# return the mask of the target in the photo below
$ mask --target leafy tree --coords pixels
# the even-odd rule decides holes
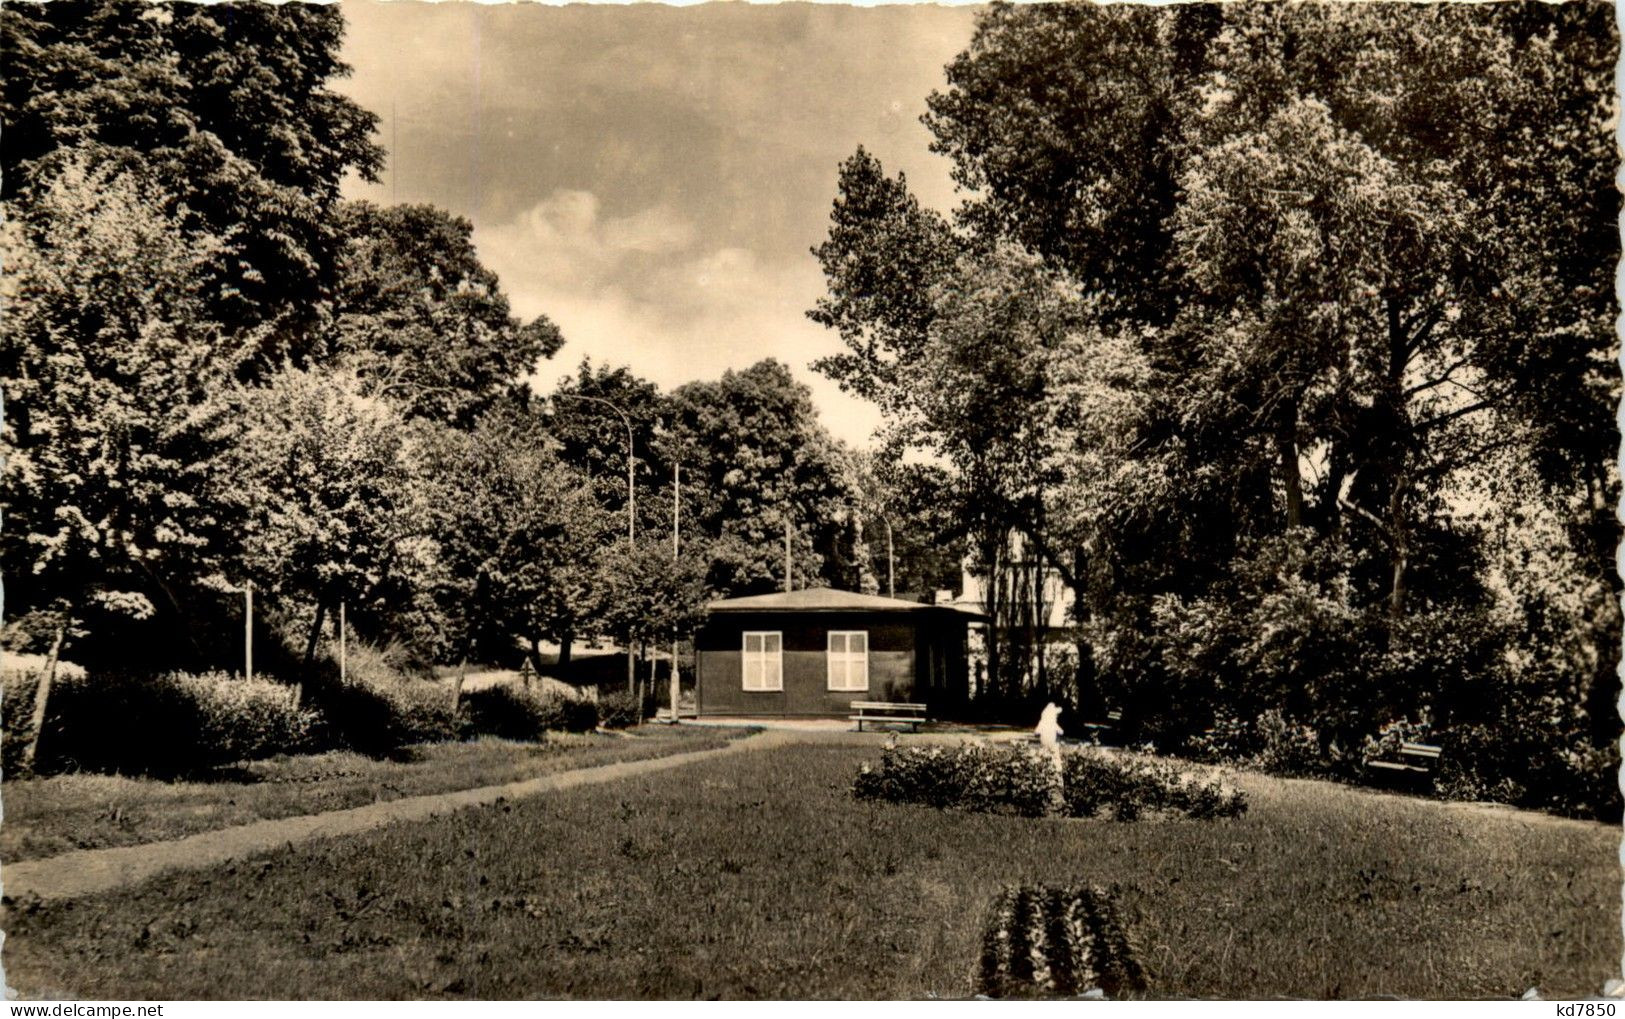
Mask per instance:
[[[206,269],[204,293],[211,316],[233,333],[260,325],[261,369],[272,370],[287,356],[304,357],[331,286],[342,240],[336,210],[342,178],[352,170],[372,179],[383,153],[369,140],[377,119],[328,87],[349,70],[337,58],[343,19],[338,9],[313,5],[142,3],[131,0],[68,1],[7,7],[0,14],[0,37],[8,62],[0,112],[6,123],[3,195],[9,201],[30,201],[81,151],[143,170],[172,196],[170,211],[186,236],[218,247]]]
[[[501,405],[484,416],[472,432],[438,429],[429,453],[434,528],[446,577],[440,592],[444,612],[454,632],[457,657],[468,658],[471,649],[500,647],[518,637],[537,655],[542,639],[559,642],[562,661],[567,661],[574,640],[599,633],[607,588],[601,560],[617,533],[614,515],[599,505],[580,471],[559,460],[556,443],[527,410]]]
[[[1190,113],[1201,99],[1192,87],[1205,69],[1206,48],[1220,27],[1219,5],[1151,6],[1068,3],[1043,6],[995,3],[980,17],[971,43],[944,69],[949,88],[929,96],[926,123],[936,137],[932,149],[949,157],[955,182],[970,196],[958,212],[957,221],[982,243],[1010,239],[1068,272],[1098,301],[1100,315],[1161,323],[1171,317],[1178,288],[1167,259],[1173,245],[1169,219],[1178,199],[1177,173]]]
[[[1483,612],[1486,535],[1460,521],[1466,474],[1503,453],[1531,458],[1562,499],[1604,582],[1618,525],[1595,512],[1613,491],[1611,410],[1619,395],[1609,278],[1618,250],[1608,81],[1618,42],[1603,7],[1129,7],[996,5],[987,10],[925,118],[967,196],[950,228],[861,152],[843,165],[829,240],[817,249],[830,289],[811,316],[838,330],[849,351],[820,367],[885,410],[898,438],[944,454],[968,490],[966,524],[992,508],[1074,582],[1095,649],[1121,662],[1131,634],[1175,622],[1166,605],[1244,598],[1226,576],[1285,540],[1306,554],[1269,560],[1297,573],[1273,574],[1281,597],[1308,582],[1316,553],[1347,583],[1346,604],[1371,639],[1396,661],[1422,653],[1425,628],[1444,611]],[[1074,300],[1040,344],[1019,326],[1026,291],[1009,270],[1014,249],[1032,254]],[[1228,618],[1265,634],[1277,625],[1262,607]],[[1389,684],[1443,682],[1388,669]],[[1158,670],[1142,645],[1129,669]]]
[[[715,538],[711,584],[731,596],[783,589],[786,528],[790,532],[793,582],[798,589],[818,582],[849,588],[860,587],[864,552],[857,549],[858,497],[852,463],[847,454],[818,423],[808,388],[794,380],[786,366],[770,358],[741,371],[728,371],[716,382],[695,382],[678,388],[670,395],[671,430],[685,452],[684,474],[689,480],[688,520],[699,532]]]
[[[905,177],[887,178],[879,161],[861,148],[840,167],[829,237],[812,251],[822,264],[828,283],[828,294],[819,298],[809,317],[839,333],[848,351],[818,361],[815,367],[857,395],[875,402],[890,415],[909,417],[913,378],[926,332],[938,313],[929,288],[951,272],[960,244],[942,216],[921,207],[909,191]]]
[[[710,559],[698,542],[691,541],[687,549],[675,556],[669,542],[645,538],[635,543],[617,542],[608,548],[600,564],[606,591],[602,621],[604,630],[615,635],[631,655],[633,647],[655,645],[687,638],[705,617],[705,607],[711,593],[705,581]]]
[[[657,460],[655,436],[666,405],[656,385],[638,377],[626,367],[594,366],[584,359],[575,376],[564,379],[547,397],[547,427],[558,442],[561,459],[586,473],[601,504],[622,515],[622,528],[627,522],[629,436],[634,498],[639,501],[637,529],[659,526],[660,512],[653,497],[670,475],[669,467]]]
[[[101,612],[144,619],[176,604],[176,589],[219,554],[219,525],[205,491],[209,464],[219,445],[211,436],[210,391],[229,379],[237,353],[221,342],[219,328],[208,316],[204,279],[217,250],[183,234],[163,211],[169,196],[135,173],[78,159],[66,163],[26,208],[8,207],[4,237],[6,315],[0,321],[0,380],[7,398],[4,428],[3,559],[12,614],[64,600],[72,613]]]
[[[366,606],[403,581],[409,588],[433,563],[422,489],[417,476],[419,456],[396,408],[368,394],[354,373],[287,368],[263,387],[239,388],[229,432],[232,444],[217,462],[213,501],[226,509],[238,530],[241,561],[225,566],[271,596],[308,603],[314,608],[304,651],[307,668],[313,658],[324,619],[342,603]]]
[[[544,317],[522,325],[512,314],[495,274],[481,264],[473,247],[471,223],[430,206],[379,207],[364,201],[344,204],[339,231],[343,239],[333,325],[335,353],[356,368],[378,392],[404,403],[411,413],[466,426],[500,396],[522,385],[541,359],[552,356],[563,342],[557,327]]]
[[[955,588],[960,579],[966,532],[955,500],[957,491],[950,473],[938,464],[906,461],[901,451],[883,448],[880,452],[855,454],[862,500],[863,540],[868,545],[877,592],[887,594],[889,577],[892,589],[900,596],[910,592],[930,594],[938,590]]]

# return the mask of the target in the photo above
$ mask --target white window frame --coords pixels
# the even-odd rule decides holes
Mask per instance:
[[[749,692],[783,691],[783,631],[744,631],[742,635],[741,654],[741,674],[742,690]],[[767,648],[768,638],[773,638],[777,645],[776,650],[769,652]],[[752,686],[751,679],[753,665],[757,671],[757,684]],[[750,649],[752,638],[756,638],[758,642],[757,650]]]
[[[869,634],[867,630],[838,631],[828,631],[826,643],[826,663],[827,687],[828,691],[851,692],[866,692],[869,688]],[[853,637],[861,637],[864,648],[860,651],[852,651],[851,646]],[[861,666],[862,671],[861,686],[853,680],[854,666]],[[836,650],[837,637],[841,639],[841,650]],[[837,682],[838,674],[841,680],[839,686]]]

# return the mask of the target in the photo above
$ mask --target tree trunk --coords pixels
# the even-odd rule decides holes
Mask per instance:
[[[1279,459],[1280,478],[1285,494],[1287,528],[1302,527],[1304,507],[1298,446],[1296,440],[1296,408],[1294,404],[1290,411],[1282,414],[1275,432],[1275,442]]]
[[[37,756],[38,747],[47,713],[49,695],[53,684],[69,621],[69,617],[65,614],[59,623],[48,657],[45,670],[36,686],[29,741],[22,758],[21,769],[23,773],[28,774],[33,772]]]
[[[1389,525],[1391,544],[1391,584],[1387,607],[1390,620],[1397,621],[1403,617],[1405,611],[1406,589],[1406,572],[1408,568],[1408,543],[1403,508],[1403,496],[1402,479],[1396,478],[1390,499],[1389,514]]]
[[[540,678],[543,664],[540,651],[539,643],[539,638],[532,637],[530,641],[530,656],[533,674]],[[527,676],[525,683],[527,690],[529,687],[529,680]]]
[[[573,631],[566,630],[560,638],[560,651],[558,665],[562,675],[563,668],[571,661],[573,646]]]
[[[997,541],[990,536],[984,543],[986,552],[984,566],[987,572],[984,588],[985,602],[984,608],[988,617],[986,646],[985,651],[987,674],[985,678],[984,691],[991,699],[998,701],[1002,687],[1002,652],[1001,618],[1000,579],[1003,563]]]
[[[657,672],[657,661],[648,651],[648,647],[645,643],[644,652],[648,660],[648,677],[647,681],[648,697],[652,698],[656,686]],[[640,695],[636,708],[639,725],[643,720],[642,709],[645,698]]]
[[[458,672],[455,680],[451,702],[451,710],[454,718],[459,710],[461,694],[463,690],[466,679],[467,654],[466,649],[458,665]]]
[[[317,646],[325,619],[327,606],[325,600],[319,600],[317,604],[313,622],[308,632],[307,643],[304,655],[304,662],[307,670],[312,666]]]
[[[1048,618],[1044,596],[1046,587],[1046,571],[1043,561],[1033,554],[1033,592],[1034,602],[1033,611],[1034,633],[1033,639],[1036,655],[1036,683],[1043,692],[1046,699],[1050,699],[1052,694],[1047,669],[1046,653]]]
[[[295,707],[302,703],[306,678],[313,666],[316,647],[319,639],[327,608],[326,601],[318,601],[312,625],[308,635],[304,658],[304,671],[295,687]]]

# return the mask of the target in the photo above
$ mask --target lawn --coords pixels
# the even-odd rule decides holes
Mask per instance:
[[[0,860],[12,862],[46,857],[74,849],[122,846],[164,840],[259,820],[326,811],[411,796],[506,783],[559,771],[720,746],[747,730],[645,726],[626,735],[549,733],[541,744],[482,738],[473,742],[415,745],[396,760],[380,760],[349,752],[281,757],[220,769],[206,781],[166,781],[110,775],[76,774],[9,782],[2,787],[4,823],[0,828]]]
[[[1091,882],[1111,891],[1156,997],[1515,997],[1534,986],[1549,996],[1596,995],[1619,957],[1617,830],[1598,824],[1250,775],[1239,776],[1252,808],[1236,820],[1033,820],[854,801],[847,792],[855,767],[877,748],[843,743],[750,752],[665,772],[315,843],[80,901],[13,906],[5,944],[7,980],[23,994],[129,998],[310,997],[956,998],[970,993],[987,906],[1006,882]]]

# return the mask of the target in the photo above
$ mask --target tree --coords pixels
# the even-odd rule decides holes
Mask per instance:
[[[399,582],[415,587],[413,577],[431,567],[433,552],[416,464],[421,461],[398,411],[386,402],[368,395],[354,373],[287,368],[264,387],[242,387],[235,393],[235,412],[229,425],[231,445],[218,462],[213,500],[228,511],[239,535],[240,562],[223,565],[269,595],[309,603],[313,610],[304,653],[307,669],[312,661],[325,617],[342,603],[365,605]]]
[[[727,371],[717,382],[696,382],[677,388],[670,397],[671,430],[685,453],[684,473],[689,479],[688,526],[714,538],[711,583],[717,590],[735,595],[783,589],[786,534],[791,536],[792,583],[799,588],[820,582],[841,587],[860,587],[867,551],[858,549],[858,495],[849,456],[818,423],[808,388],[796,381],[785,366],[771,358],[741,371]]]
[[[949,88],[930,94],[925,122],[934,135],[933,150],[949,157],[955,182],[969,195],[956,219],[981,244],[1010,240],[1068,272],[1099,302],[1099,315],[1154,323],[1168,320],[1177,301],[1177,282],[1166,263],[1172,244],[1169,218],[1178,197],[1177,170],[1190,114],[1200,99],[1193,86],[1204,71],[1207,46],[1220,27],[1219,5],[1168,7],[1069,3],[1043,6],[995,3],[980,17],[971,43],[944,69]]]
[[[650,497],[669,475],[669,467],[656,461],[655,436],[665,405],[657,387],[623,367],[594,366],[584,358],[574,377],[565,378],[547,398],[548,429],[558,442],[560,458],[588,475],[600,504],[622,514],[624,528],[628,493],[628,455],[632,457],[631,472],[635,498],[638,502],[638,528],[657,524],[659,511]]]
[[[878,404],[886,413],[908,419],[912,378],[926,331],[938,314],[929,289],[951,272],[961,244],[940,215],[921,207],[909,191],[905,177],[887,178],[879,161],[861,148],[841,165],[828,238],[813,250],[825,273],[829,290],[808,314],[812,320],[838,331],[848,351],[818,361],[815,367],[849,391]]]
[[[693,631],[705,617],[705,607],[711,593],[705,581],[709,559],[696,541],[680,554],[675,554],[669,542],[646,538],[635,543],[618,542],[606,550],[601,566],[606,592],[602,622],[605,631],[616,635],[631,656],[634,647],[674,642]]]
[[[1558,490],[1591,493],[1566,504],[1602,506],[1613,489],[1611,409],[1619,397],[1609,278],[1617,253],[1609,77],[1616,39],[1604,8],[1130,7],[997,5],[987,10],[925,118],[967,198],[950,225],[919,205],[862,152],[843,165],[829,240],[817,249],[830,289],[811,316],[838,330],[849,351],[820,368],[880,404],[899,438],[938,452],[961,449],[954,473],[995,481],[977,511],[997,506],[1074,583],[1098,648],[1123,648],[1128,635],[1171,622],[1156,600],[1242,597],[1225,577],[1251,561],[1307,570],[1306,557],[1275,555],[1288,545],[1336,563],[1361,626],[1382,603],[1378,636],[1400,657],[1437,612],[1481,610],[1484,538],[1459,520],[1465,471],[1518,447]],[[1034,345],[1015,322],[1023,305],[1008,267],[1015,251],[1031,254],[1076,300],[1053,338]],[[1574,519],[1600,553],[1617,542],[1617,524],[1583,511]],[[1593,562],[1614,586],[1608,551]],[[1130,670],[1153,673],[1163,666],[1141,658]],[[1269,627],[1267,611],[1236,624]],[[1311,578],[1279,576],[1282,592]],[[1012,497],[1036,482],[1041,498]]]
[[[466,427],[496,400],[520,387],[542,359],[553,356],[563,342],[558,329],[545,316],[523,324],[513,316],[495,274],[480,263],[473,246],[471,223],[430,206],[379,207],[363,201],[342,205],[340,232],[342,238],[333,330],[334,355],[352,365],[375,390],[405,404],[410,413]]]
[[[138,174],[77,158],[67,163],[24,209],[8,206],[4,238],[6,312],[0,325],[0,379],[7,397],[4,432],[3,557],[12,614],[65,601],[70,616],[93,612],[140,619],[176,605],[176,587],[188,583],[218,557],[220,528],[206,494],[209,465],[220,445],[213,437],[209,391],[228,379],[238,360],[207,313],[205,277],[217,249],[182,233],[164,211],[169,196]]]
[[[568,661],[574,640],[598,633],[606,589],[601,559],[617,533],[614,517],[597,503],[581,472],[559,460],[556,443],[526,409],[504,404],[487,413],[471,433],[439,428],[429,458],[436,534],[447,581],[440,594],[444,610],[458,636],[457,654],[464,658],[482,642],[523,640],[534,657],[542,640],[558,641],[561,662]]]
[[[234,333],[260,326],[258,370],[274,371],[284,358],[305,356],[333,284],[341,237],[336,209],[341,181],[351,170],[373,180],[383,152],[369,140],[377,119],[328,87],[349,71],[337,57],[343,18],[336,8],[307,5],[141,3],[128,0],[60,3],[5,7],[0,22],[8,65],[0,111],[7,125],[3,193],[7,201],[29,202],[80,152],[140,170],[173,196],[168,208],[186,237],[218,245],[202,289],[212,318]]]

